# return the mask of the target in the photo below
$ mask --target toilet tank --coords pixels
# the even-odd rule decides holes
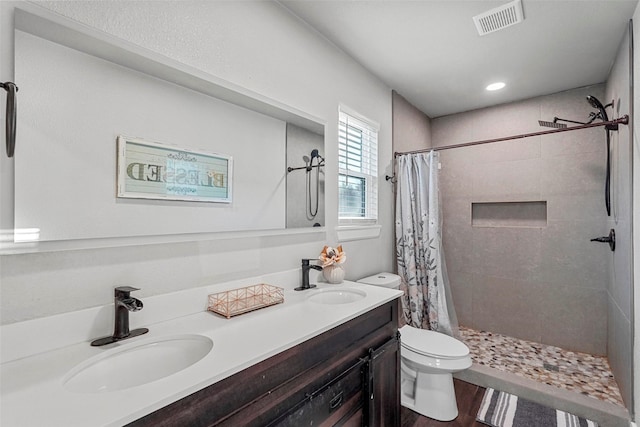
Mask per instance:
[[[382,272],[374,275],[363,278],[356,282],[370,285],[384,287],[392,289],[399,289],[400,285],[400,277],[397,275],[392,273]]]

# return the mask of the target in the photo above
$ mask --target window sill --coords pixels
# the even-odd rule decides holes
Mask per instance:
[[[381,225],[348,225],[340,226],[336,227],[338,242],[352,241],[359,240],[371,239],[379,237],[381,232]]]

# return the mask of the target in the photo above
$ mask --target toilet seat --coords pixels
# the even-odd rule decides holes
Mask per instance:
[[[469,356],[469,349],[465,344],[458,340],[442,333],[428,330],[415,328],[405,324],[400,330],[401,336],[401,345],[407,349],[418,354],[441,359],[459,359]]]

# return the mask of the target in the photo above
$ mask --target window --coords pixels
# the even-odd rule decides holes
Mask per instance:
[[[339,191],[339,223],[343,225],[354,224],[368,224],[375,223],[377,219],[377,142],[378,126],[354,114],[345,112],[341,106],[339,113],[339,151],[338,162],[339,175],[338,179]]]

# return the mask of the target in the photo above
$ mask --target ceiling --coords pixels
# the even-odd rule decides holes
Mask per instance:
[[[480,37],[471,17],[509,2],[482,0],[469,1],[451,0],[382,0],[374,1],[280,0],[281,4],[314,28],[431,118],[605,82],[638,0],[522,0],[524,15],[523,22]],[[500,91],[488,92],[484,88],[494,81],[503,81],[508,85]]]

